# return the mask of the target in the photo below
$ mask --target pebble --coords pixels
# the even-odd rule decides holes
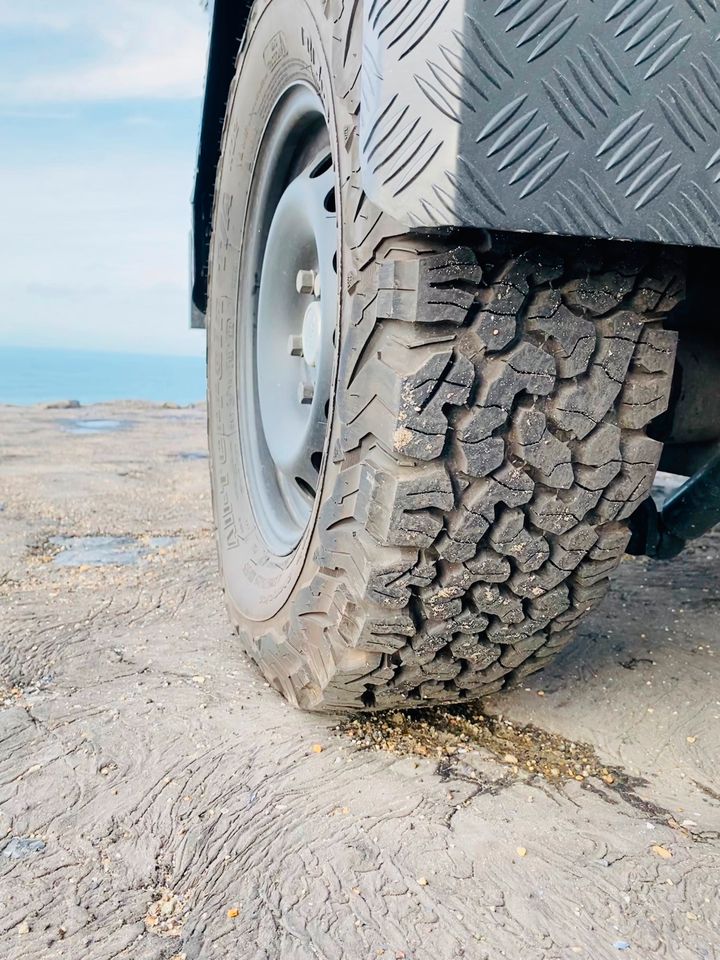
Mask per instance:
[[[182,928],[183,918],[182,920],[183,905],[179,898],[166,888],[161,888],[157,891],[155,900],[151,905],[144,921],[148,930],[152,930],[162,936],[179,936]]]
[[[70,399],[47,404],[45,409],[50,410],[59,410],[78,409],[81,407],[81,403],[76,399]]]
[[[651,849],[658,856],[664,859],[670,859],[673,855],[670,850],[658,844],[654,844]]]

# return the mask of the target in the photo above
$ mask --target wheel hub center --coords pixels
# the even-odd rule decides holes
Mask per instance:
[[[320,302],[315,300],[308,307],[305,313],[302,330],[302,346],[303,356],[308,366],[315,369],[318,364],[322,347],[322,310]]]

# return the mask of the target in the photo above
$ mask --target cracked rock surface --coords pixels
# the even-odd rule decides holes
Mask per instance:
[[[673,564],[626,560],[613,588],[614,602],[595,611],[572,646],[524,688],[485,703],[484,713],[457,718],[446,710],[353,722],[298,713],[269,689],[240,651],[222,608],[212,537],[203,409],[171,410],[136,404],[112,404],[78,411],[78,418],[126,424],[124,430],[65,430],[66,411],[0,407],[0,906],[0,946],[4,960],[150,960],[232,958],[239,960],[398,960],[612,958],[625,949],[632,958],[712,959],[720,941],[717,877],[720,869],[720,650],[718,624],[720,535],[706,538]],[[135,563],[58,563],[54,538],[130,538],[138,549]],[[427,603],[452,602],[453,582],[442,597],[428,596]]]

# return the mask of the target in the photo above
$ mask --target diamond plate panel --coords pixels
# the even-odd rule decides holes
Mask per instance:
[[[365,0],[361,125],[365,189],[372,199],[408,226],[479,225],[500,229],[658,241],[720,247],[720,0]]]

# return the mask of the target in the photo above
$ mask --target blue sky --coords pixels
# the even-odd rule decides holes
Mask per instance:
[[[0,260],[3,282],[0,303],[0,343],[154,353],[203,354],[204,333],[188,330],[188,242],[192,185],[208,31],[207,17],[197,0],[0,0]]]

